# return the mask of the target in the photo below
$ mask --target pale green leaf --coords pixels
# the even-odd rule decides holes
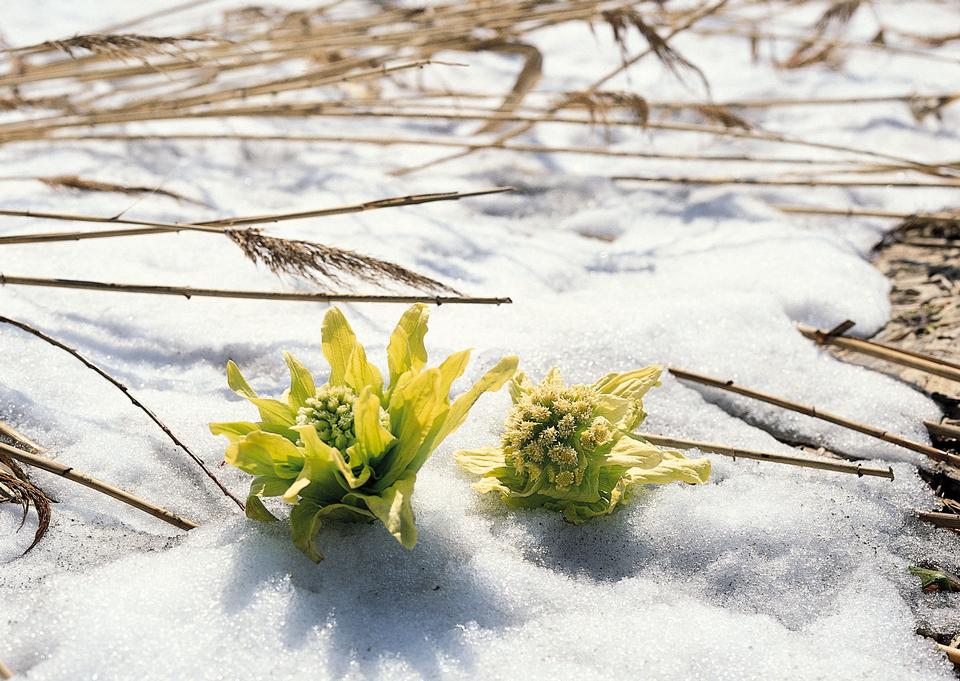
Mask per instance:
[[[322,350],[331,367],[329,385],[343,385],[350,357],[358,343],[355,335],[344,315],[337,307],[332,307],[326,314],[324,318],[321,331],[322,339]]]
[[[378,495],[372,495],[353,493],[347,497],[362,500],[370,511],[380,520],[391,534],[406,548],[411,548],[416,544],[417,534],[411,501],[416,480],[415,474],[408,473],[403,476],[392,485],[384,490]]]
[[[357,344],[349,358],[345,374],[345,382],[358,394],[365,388],[369,387],[378,397],[382,393],[383,385],[383,378],[378,368],[367,360],[366,353],[362,345]]]
[[[403,374],[409,371],[417,373],[426,365],[427,355],[424,343],[429,313],[427,306],[421,303],[417,303],[409,308],[402,316],[391,335],[387,350],[391,392],[397,388],[397,379]]]
[[[289,352],[284,352],[284,359],[289,369],[291,385],[289,390],[288,401],[291,409],[296,410],[303,406],[307,399],[315,397],[316,392],[316,388],[314,380],[310,372]]]

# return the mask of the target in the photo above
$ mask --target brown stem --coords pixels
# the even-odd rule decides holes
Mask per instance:
[[[925,444],[919,443],[875,427],[820,410],[815,407],[801,404],[766,393],[735,385],[733,381],[719,379],[671,367],[668,371],[679,379],[694,382],[738,394],[831,423],[922,454],[932,459],[960,467],[960,456],[954,455]]]
[[[164,423],[148,408],[133,395],[126,386],[86,358],[73,348],[37,329],[23,322],[0,315],[0,322],[12,325],[68,353],[111,384],[127,396],[131,403],[142,411],[181,449],[201,468],[205,475],[213,481],[216,486],[243,511],[245,505],[233,494],[227,488],[195,453]],[[0,274],[0,282],[4,278]]]
[[[938,527],[950,529],[960,529],[960,515],[952,513],[917,511],[917,514],[920,520],[930,523]]]
[[[805,336],[822,345],[832,345],[855,352],[868,355],[890,362],[906,366],[951,380],[960,382],[960,367],[951,362],[912,351],[907,351],[870,341],[848,337],[823,331],[804,325],[798,325],[798,330]]]
[[[198,288],[179,286],[142,285],[76,280],[12,276],[0,273],[0,285],[17,285],[91,290],[181,296],[188,298],[197,297],[229,298],[329,303],[333,302],[364,303],[423,303],[440,305],[447,304],[477,304],[496,305],[513,303],[509,297],[462,297],[454,296],[364,295],[332,293],[296,293]]]
[[[5,665],[1,660],[0,662],[0,678],[5,680],[13,678],[14,675],[10,668]]]
[[[892,468],[885,469],[867,466],[857,463],[816,459],[738,448],[725,445],[644,433],[638,433],[639,436],[658,446],[686,449],[697,449],[701,451],[735,458],[740,458],[858,475],[881,477],[894,480]]]
[[[944,181],[934,182],[916,180],[912,181],[876,180],[799,179],[785,178],[704,177],[663,176],[614,176],[610,178],[615,181],[631,181],[649,183],[664,183],[688,185],[740,185],[802,187],[877,187],[890,188],[894,187],[905,188],[933,187],[954,188],[960,187],[960,181],[948,182]]]
[[[956,439],[960,439],[960,426],[944,423],[940,423],[924,420],[924,424],[930,434]]]
[[[196,528],[197,524],[127,492],[46,457],[0,443],[0,451],[22,463],[41,469],[90,488],[107,495],[138,509],[183,530],[190,530]]]

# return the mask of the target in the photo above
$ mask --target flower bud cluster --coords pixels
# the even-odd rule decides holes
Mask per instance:
[[[325,443],[342,451],[354,443],[356,439],[354,429],[354,404],[358,395],[347,386],[332,386],[326,385],[317,389],[315,397],[305,399],[303,407],[299,408],[296,420],[298,425],[313,425],[316,429],[320,439]]]

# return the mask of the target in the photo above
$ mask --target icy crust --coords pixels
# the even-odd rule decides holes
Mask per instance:
[[[518,513],[474,494],[451,458],[454,450],[499,441],[510,399],[503,393],[482,398],[461,431],[442,446],[420,474],[414,503],[421,534],[417,548],[408,553],[377,525],[324,530],[325,562],[316,568],[292,546],[281,528],[248,523],[126,399],[62,353],[0,326],[0,417],[13,422],[71,465],[188,515],[204,527],[186,535],[95,493],[38,473],[37,479],[58,500],[49,537],[23,559],[34,521],[17,535],[15,508],[0,507],[0,659],[32,680],[405,678],[898,679],[954,678],[917,627],[958,630],[957,595],[923,596],[906,568],[926,559],[958,572],[958,539],[914,521],[912,509],[933,507],[933,495],[915,473],[921,456],[810,419],[666,378],[645,400],[649,431],[777,451],[790,451],[752,423],[895,467],[894,483],[712,457],[713,481],[700,487],[673,486],[638,495],[632,504],[602,521],[573,528],[549,512]],[[492,308],[444,306],[432,312],[429,352],[436,357],[470,344],[478,349],[464,383],[475,380],[503,354],[518,353],[531,377],[557,364],[572,383],[657,362],[716,375],[924,440],[921,420],[938,415],[933,403],[891,378],[838,362],[795,333],[795,322],[828,327],[850,317],[868,334],[888,319],[887,283],[864,258],[888,222],[784,217],[769,202],[871,207],[905,212],[938,209],[952,199],[944,190],[738,190],[611,183],[612,174],[759,174],[755,166],[687,164],[566,155],[548,157],[490,152],[400,179],[386,172],[442,153],[417,149],[266,144],[144,142],[0,146],[5,175],[76,174],[179,191],[210,203],[208,210],[153,197],[130,209],[129,216],[165,222],[303,209],[402,194],[514,184],[519,194],[284,225],[276,234],[336,243],[403,264],[474,294],[510,294],[515,305]],[[250,408],[227,389],[223,366],[232,357],[263,394],[280,394],[289,379],[280,352],[289,349],[311,368],[323,367],[318,335],[324,308],[294,304],[170,299],[7,287],[0,289],[3,314],[29,321],[84,352],[124,382],[214,467],[224,446],[207,433],[208,421],[251,418]],[[39,246],[3,246],[3,273],[232,288],[277,288],[277,281],[207,235],[184,234]],[[842,73],[813,68],[784,74],[752,64],[743,40],[681,36],[675,45],[705,69],[717,99],[788,95],[847,96],[938,90],[960,78],[960,66],[868,52],[852,54]],[[917,125],[902,104],[832,109],[783,109],[757,114],[764,129],[932,160],[959,156],[957,107],[946,108],[943,121]],[[33,0],[5,3],[4,37],[26,43],[92,30],[159,7],[155,2],[44,3],[41,23]],[[534,36],[546,56],[543,90],[580,88],[619,63],[619,50],[582,27],[563,26]],[[35,183],[0,183],[4,207],[113,215],[130,208],[129,196],[56,193]],[[608,142],[615,149],[802,155],[802,149],[614,130]],[[650,62],[608,85],[662,99],[698,97]],[[512,57],[454,53],[451,61],[471,61],[469,85],[484,93],[502,88],[519,68]],[[398,309],[370,306],[346,310],[367,348],[384,348]],[[951,11],[942,4],[882,5],[886,20],[924,33]],[[541,125],[522,141],[558,145],[606,145],[602,130]],[[237,132],[316,134],[316,121],[230,121]],[[5,235],[62,226],[12,218],[0,226]],[[384,135],[441,134],[450,130],[395,122]],[[444,88],[463,74],[425,70],[426,84]],[[241,495],[250,480],[228,467],[216,472]],[[143,27],[165,35],[196,28],[192,21]],[[370,134],[369,123],[342,121],[344,134]],[[192,121],[189,131],[223,132],[216,121]],[[151,123],[134,131],[174,131],[177,124]],[[369,360],[386,367],[382,349]]]

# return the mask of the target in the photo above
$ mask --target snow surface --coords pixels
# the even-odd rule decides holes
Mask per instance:
[[[16,534],[17,510],[0,507],[0,659],[32,680],[361,678],[950,679],[953,673],[916,628],[960,629],[956,595],[924,596],[905,569],[924,558],[957,569],[957,538],[917,523],[910,510],[933,506],[933,495],[915,472],[923,457],[799,416],[666,380],[648,399],[649,431],[779,451],[790,450],[742,418],[881,463],[894,463],[896,482],[716,458],[710,485],[653,489],[622,512],[584,527],[567,526],[554,514],[508,512],[494,499],[476,497],[451,460],[455,448],[495,442],[508,400],[502,393],[482,398],[465,427],[443,445],[421,473],[415,502],[421,541],[406,552],[378,525],[325,529],[317,540],[328,558],[316,567],[293,548],[283,529],[246,521],[124,397],[69,357],[11,328],[1,328],[0,415],[48,446],[62,460],[198,520],[203,526],[187,535],[94,493],[38,472],[37,479],[59,499],[48,538],[22,559],[33,527]],[[488,152],[400,178],[386,172],[449,152],[405,147],[216,142],[13,144],[0,147],[4,176],[72,173],[109,181],[162,186],[204,200],[209,210],[158,197],[137,203],[127,215],[162,221],[304,209],[400,194],[515,184],[518,194],[287,224],[273,233],[333,242],[400,262],[477,295],[512,295],[513,306],[435,308],[427,345],[434,359],[467,345],[477,348],[468,378],[476,378],[502,354],[517,353],[534,376],[557,364],[574,381],[657,361],[718,375],[925,440],[920,420],[938,415],[935,404],[892,378],[833,360],[794,331],[795,322],[827,327],[851,317],[867,335],[888,319],[887,282],[865,259],[889,222],[788,217],[766,202],[913,210],[941,208],[951,198],[944,190],[736,189],[612,183],[614,173],[756,174],[758,167]],[[223,365],[232,357],[262,393],[280,393],[287,379],[280,352],[287,348],[321,373],[320,305],[131,296],[8,287],[0,288],[0,309],[72,344],[126,383],[212,465],[222,458],[223,442],[209,435],[205,423],[252,415],[225,385]],[[67,244],[4,246],[0,270],[7,274],[240,288],[278,288],[275,277],[248,264],[236,249],[205,235],[181,234]],[[855,52],[841,72],[818,68],[782,73],[752,62],[743,40],[685,35],[675,45],[706,71],[716,98],[938,92],[960,76],[960,65],[870,51]],[[947,109],[944,122],[915,123],[905,105],[891,104],[827,109],[780,109],[758,114],[765,129],[929,159],[958,157],[957,108]],[[2,30],[18,45],[94,30],[164,3],[7,0]],[[567,25],[534,34],[546,57],[543,90],[583,87],[620,58],[604,31]],[[274,133],[422,134],[472,130],[474,125],[284,121],[191,122],[189,129]],[[129,196],[59,193],[36,183],[0,181],[0,206],[112,215],[131,206]],[[831,156],[820,152],[705,137],[615,130],[612,148]],[[470,71],[438,66],[423,78],[486,92],[500,90],[519,66],[515,57],[450,53]],[[957,30],[960,14],[946,4],[878,3],[878,12],[893,25],[945,33]],[[609,85],[657,98],[703,96],[649,60]],[[400,306],[353,306],[346,312],[376,361],[385,364],[384,345]],[[548,144],[603,144],[603,131],[553,125],[537,127],[523,141]],[[158,33],[189,29],[230,3],[220,2],[144,28]],[[1,233],[61,229],[63,225],[7,218]],[[231,468],[219,474],[241,495],[248,481]],[[868,38],[876,26],[867,12],[852,29]],[[822,8],[798,8],[795,24],[809,23]],[[174,131],[178,124],[153,123],[135,130]]]

